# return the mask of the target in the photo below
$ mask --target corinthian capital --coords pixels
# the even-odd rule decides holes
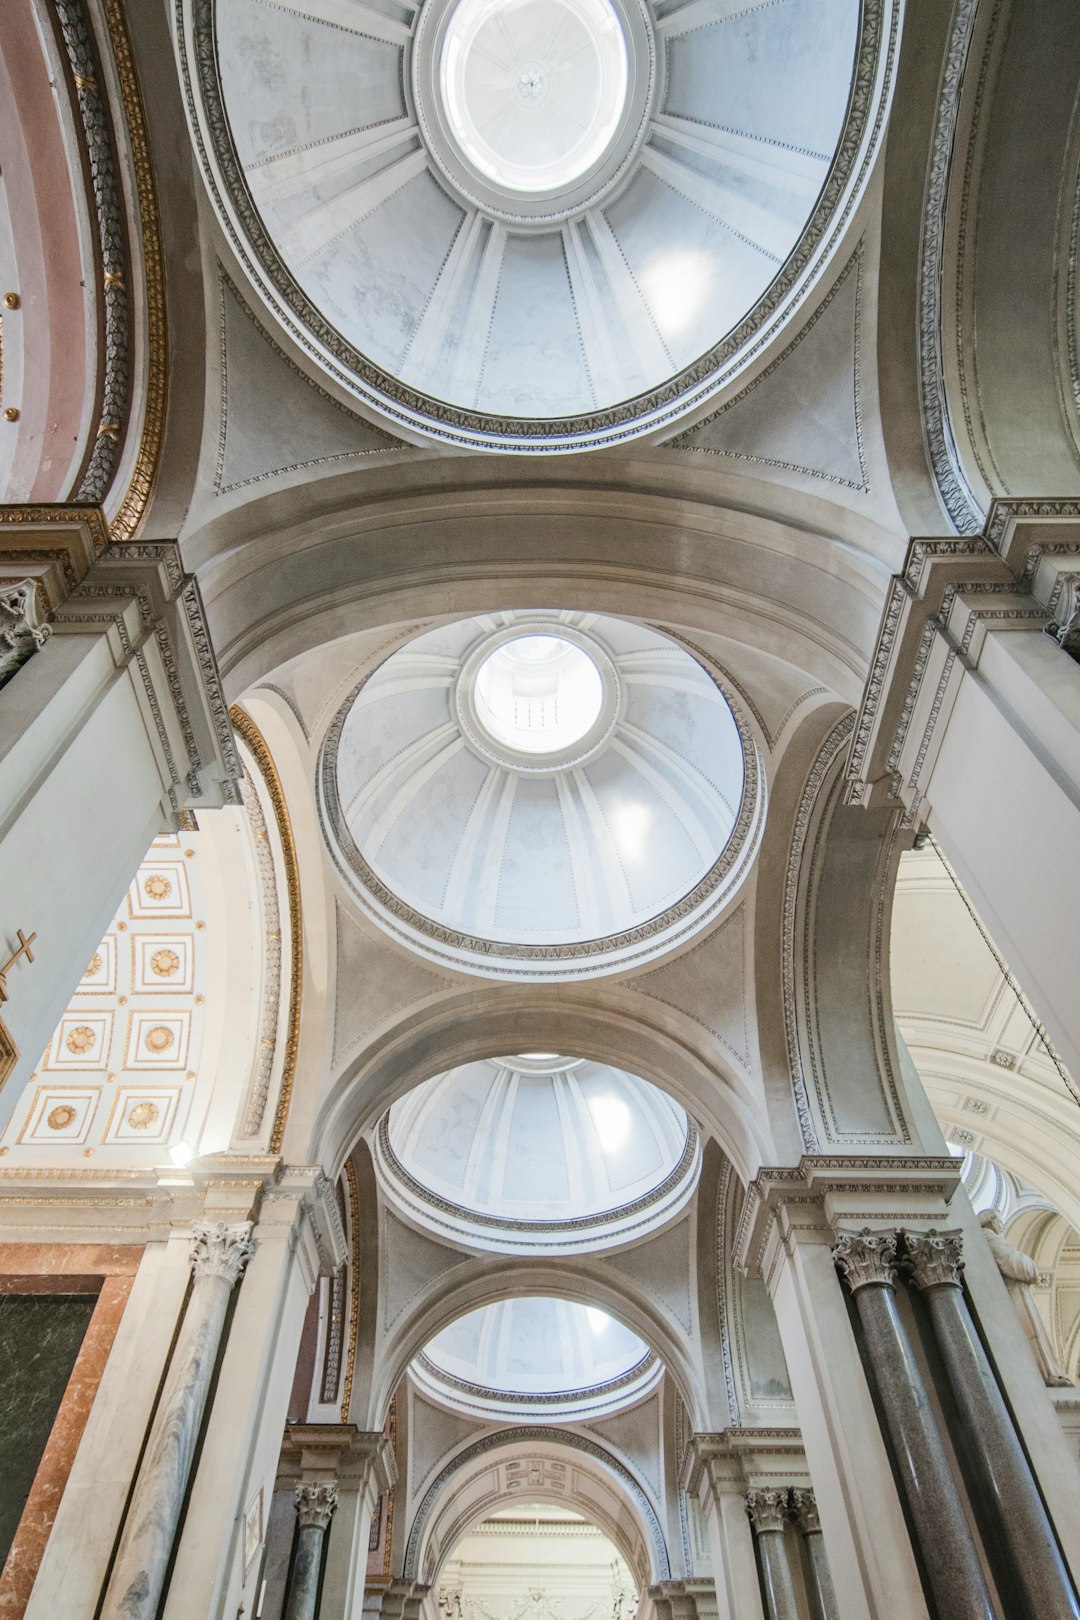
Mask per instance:
[[[330,1480],[296,1485],[295,1494],[296,1511],[299,1528],[315,1528],[325,1531],[328,1527],[337,1504],[337,1484]]]
[[[904,1232],[905,1256],[904,1267],[919,1291],[938,1286],[961,1287],[961,1275],[965,1264],[962,1254],[962,1233],[959,1229],[943,1232]]]
[[[897,1271],[897,1233],[893,1231],[876,1231],[866,1226],[860,1233],[841,1233],[832,1249],[834,1261],[853,1294],[862,1287],[874,1284],[894,1287]]]
[[[788,1492],[766,1489],[747,1491],[746,1500],[747,1510],[756,1533],[782,1532],[788,1509]]]
[[[234,1286],[255,1249],[255,1244],[251,1236],[251,1222],[232,1223],[194,1222],[191,1255],[192,1272],[196,1283],[206,1278],[224,1279],[230,1286]]]
[[[814,1490],[805,1488],[795,1488],[792,1492],[792,1502],[797,1523],[801,1532],[805,1535],[820,1533],[820,1524]]]

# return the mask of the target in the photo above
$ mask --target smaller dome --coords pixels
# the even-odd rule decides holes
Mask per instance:
[[[507,1252],[579,1252],[636,1237],[673,1217],[692,1194],[701,1160],[697,1134],[684,1110],[663,1092],[634,1074],[602,1064],[543,1053],[467,1063],[423,1083],[394,1105],[377,1130],[375,1161],[385,1190],[409,1216],[432,1229],[451,1232],[472,1246]]]
[[[448,1404],[482,1415],[545,1417],[552,1421],[598,1415],[637,1400],[657,1383],[663,1366],[635,1333],[601,1309],[551,1297],[526,1296],[498,1302],[469,1312],[435,1336],[410,1368],[414,1378],[426,1392]]]

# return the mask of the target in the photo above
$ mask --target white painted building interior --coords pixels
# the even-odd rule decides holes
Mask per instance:
[[[0,14],[0,1615],[15,1620],[1080,1620],[1080,346],[1080,31],[1068,0],[9,0]]]

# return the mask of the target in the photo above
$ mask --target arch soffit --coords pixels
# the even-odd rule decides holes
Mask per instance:
[[[352,632],[445,617],[449,600],[455,616],[519,606],[584,608],[715,633],[762,648],[855,701],[862,688],[889,575],[886,568],[851,546],[774,517],[615,490],[489,487],[483,490],[410,492],[382,502],[372,498],[312,518],[309,504],[291,525],[264,529],[253,544],[236,543],[225,558],[199,570],[220,663],[232,697],[300,654]],[[579,525],[568,551],[567,529]]]
[[[475,980],[447,991],[439,1001],[404,1015],[393,1029],[373,1035],[335,1079],[315,1120],[309,1153],[338,1172],[355,1141],[374,1127],[393,1102],[417,1085],[455,1065],[519,1050],[550,1050],[553,1028],[558,1031],[558,1046],[570,1055],[625,1068],[665,1090],[691,1114],[705,1135],[716,1137],[745,1182],[771,1154],[757,1087],[725,1059],[719,1044],[689,1017],[601,979],[581,985],[491,985]]]
[[[490,1255],[474,1256],[446,1247],[447,1265],[424,1284],[387,1332],[379,1332],[374,1346],[358,1346],[358,1357],[368,1355],[374,1365],[369,1410],[362,1423],[356,1412],[351,1419],[370,1429],[382,1427],[393,1395],[412,1360],[435,1335],[461,1317],[485,1305],[516,1297],[551,1296],[602,1309],[636,1333],[663,1363],[668,1376],[672,1377],[698,1428],[709,1429],[710,1422],[689,1332],[680,1337],[671,1326],[671,1311],[657,1292],[619,1267],[611,1255],[575,1257],[572,1266],[560,1260]],[[385,1272],[385,1248],[380,1244],[380,1273]],[[635,1257],[648,1248],[648,1238],[634,1249]],[[386,1275],[380,1275],[380,1301],[386,1284]],[[537,1433],[548,1433],[547,1425],[537,1425]],[[688,1263],[687,1285],[694,1291]]]
[[[433,1578],[434,1572],[425,1567],[426,1556],[443,1513],[436,1512],[440,1498],[445,1494],[449,1507],[453,1504],[447,1487],[476,1462],[488,1467],[492,1455],[548,1455],[571,1454],[596,1477],[615,1482],[615,1493],[630,1507],[650,1556],[650,1583],[670,1578],[671,1569],[666,1537],[649,1493],[630,1468],[594,1439],[567,1428],[522,1425],[488,1434],[468,1444],[445,1464],[428,1487],[415,1510],[409,1530],[404,1559],[405,1579]],[[468,1478],[455,1485],[454,1495],[468,1483]],[[591,1517],[596,1509],[590,1504],[587,1512]]]

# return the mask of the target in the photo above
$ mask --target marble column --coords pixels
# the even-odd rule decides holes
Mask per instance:
[[[148,1439],[101,1614],[101,1620],[154,1620],[158,1607],[221,1339],[230,1295],[254,1249],[249,1221],[234,1224],[195,1222],[191,1256],[192,1286]]]
[[[904,1232],[905,1269],[925,1300],[962,1428],[956,1440],[978,1501],[988,1514],[993,1536],[1028,1620],[1080,1620],[1080,1606],[1016,1430],[970,1313],[961,1282],[963,1266],[961,1232]]]
[[[791,1493],[795,1519],[802,1537],[806,1556],[806,1587],[813,1620],[837,1620],[836,1602],[814,1493],[812,1489],[796,1488]]]
[[[785,1541],[784,1527],[788,1512],[787,1491],[755,1489],[747,1493],[746,1502],[759,1554],[761,1577],[767,1620],[800,1620],[800,1613]]]
[[[337,1504],[337,1487],[334,1481],[319,1481],[298,1484],[295,1493],[298,1533],[290,1580],[284,1620],[315,1620],[326,1533]]]
[[[950,1620],[996,1620],[976,1548],[958,1497],[943,1444],[918,1365],[896,1306],[897,1232],[866,1229],[841,1234],[833,1247],[834,1261],[853,1295],[892,1447],[893,1456],[938,1612]]]

